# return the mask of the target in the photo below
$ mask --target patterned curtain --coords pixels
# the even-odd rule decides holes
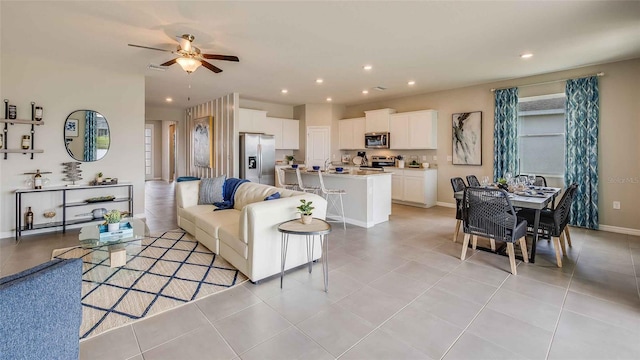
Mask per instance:
[[[577,226],[598,229],[598,143],[599,121],[599,94],[597,77],[592,77],[570,80],[566,81],[566,149],[565,186],[577,182],[578,186],[572,205],[570,216],[570,224]]]
[[[97,136],[97,123],[95,113],[94,111],[86,111],[85,122],[84,142],[83,157],[83,161],[96,161],[97,153],[97,148],[96,144]]]
[[[494,139],[494,172],[493,176],[496,180],[504,176],[507,172],[511,172],[515,176],[518,172],[518,110],[518,88],[495,90]]]

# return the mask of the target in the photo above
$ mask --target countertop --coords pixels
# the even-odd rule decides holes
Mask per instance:
[[[436,170],[438,169],[433,167],[425,168],[420,167],[416,168],[413,168],[405,166],[404,168],[392,167],[385,167],[385,171],[405,170],[414,171],[425,171]]]
[[[338,173],[333,170],[328,171],[330,172],[322,171],[323,177],[350,178],[361,178],[373,176],[381,176],[390,175],[389,172],[378,171],[358,170],[346,170],[341,173]],[[308,170],[301,170],[301,174],[316,175],[317,171]],[[293,173],[296,171],[291,168],[284,168],[283,171]]]

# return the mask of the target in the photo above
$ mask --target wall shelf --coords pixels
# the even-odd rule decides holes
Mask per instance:
[[[30,158],[34,159],[34,153],[42,153],[45,151],[34,149],[35,133],[35,126],[45,125],[43,120],[37,121],[35,119],[35,102],[31,102],[31,120],[17,119],[9,119],[9,100],[5,99],[4,101],[5,107],[5,119],[0,119],[0,123],[4,123],[4,126],[2,130],[2,143],[0,147],[0,153],[4,153],[4,160],[8,159],[8,153],[15,153],[30,154]],[[7,148],[9,141],[9,125],[31,125],[30,134],[29,149],[13,149]]]

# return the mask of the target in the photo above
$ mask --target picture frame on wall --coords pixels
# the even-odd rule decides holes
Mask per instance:
[[[474,111],[476,112],[456,113],[452,114],[452,142],[453,152],[452,161],[453,165],[482,165],[482,111]]]
[[[71,118],[66,120],[65,125],[65,137],[78,137],[78,131],[79,121],[80,120]]]
[[[212,168],[214,167],[213,160],[213,116],[206,116],[208,117],[199,118],[194,120],[192,133],[194,166],[199,167],[205,167]]]

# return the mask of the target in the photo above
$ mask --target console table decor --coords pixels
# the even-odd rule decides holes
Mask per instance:
[[[15,238],[17,242],[21,236],[23,232],[41,229],[62,227],[62,232],[66,234],[66,226],[93,222],[97,221],[94,217],[69,220],[67,217],[67,208],[78,207],[96,204],[85,200],[68,200],[70,194],[74,192],[83,190],[88,191],[107,188],[127,188],[127,195],[122,197],[115,197],[110,200],[106,200],[110,203],[115,203],[124,202],[128,203],[128,209],[127,214],[133,214],[133,184],[127,183],[98,186],[80,185],[73,187],[62,186],[39,189],[23,189],[15,190],[15,200],[16,204],[15,213]],[[34,224],[32,229],[26,229],[23,223],[23,197],[27,196],[31,197],[36,196],[41,193],[53,193],[51,192],[60,193],[62,197],[61,203],[59,205],[62,209],[62,221]],[[76,198],[80,195],[76,193]]]

